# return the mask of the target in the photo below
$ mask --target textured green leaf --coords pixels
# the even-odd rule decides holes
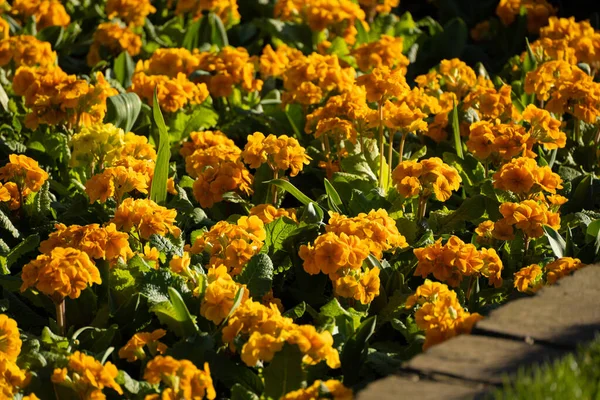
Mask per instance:
[[[254,393],[243,386],[239,384],[235,384],[231,389],[231,400],[259,400],[259,396],[258,396]]]
[[[10,269],[11,266],[22,256],[32,251],[36,250],[40,242],[40,238],[38,234],[34,234],[29,236],[22,241],[9,252],[6,257],[6,268]]]
[[[344,383],[348,386],[352,385],[358,381],[360,371],[360,367],[364,362],[367,355],[368,345],[369,340],[375,331],[377,317],[373,316],[364,321],[359,327],[354,334],[345,344],[342,353],[340,357],[342,372],[344,376]]]
[[[246,285],[251,295],[255,300],[259,300],[267,293],[271,290],[274,270],[273,268],[273,264],[269,256],[263,253],[260,253],[253,256],[237,278],[238,282]]]
[[[125,88],[129,88],[132,82],[132,78],[135,68],[135,64],[131,56],[127,51],[124,51],[116,57],[113,68],[116,78],[119,82]]]
[[[18,238],[20,237],[20,233],[6,214],[1,210],[0,211],[0,227],[8,231],[14,238]]]
[[[328,198],[327,198],[330,209],[338,213],[343,214],[342,210],[344,206],[339,194],[329,180],[325,178],[324,183],[325,188]]]
[[[565,256],[566,252],[566,242],[562,236],[555,230],[549,226],[543,226],[544,232],[554,253],[556,257],[560,258]]]
[[[153,118],[159,133],[159,139],[158,150],[150,194],[150,199],[161,205],[166,201],[167,193],[167,184],[169,169],[170,150],[169,135],[158,102],[157,93],[157,89],[155,88],[153,100]]]
[[[266,235],[265,244],[268,248],[270,254],[283,249],[283,242],[288,237],[298,228],[297,224],[291,220],[284,217],[276,219],[276,220],[265,225],[265,229]]]
[[[111,123],[127,132],[131,131],[139,115],[142,105],[141,101],[138,95],[134,93],[124,93],[108,97],[107,102],[107,111],[104,120],[105,123]]]
[[[301,388],[304,381],[304,373],[302,367],[302,361],[303,355],[300,351],[297,346],[285,343],[281,351],[275,354],[272,361],[264,370],[263,374],[265,381],[265,388],[264,395],[269,398],[278,399],[291,391]]]

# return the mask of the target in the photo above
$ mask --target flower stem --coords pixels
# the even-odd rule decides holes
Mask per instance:
[[[419,222],[423,220],[425,216],[426,212],[426,208],[428,197],[420,197],[419,199],[417,215],[417,222]]]
[[[58,329],[58,334],[61,336],[65,336],[66,332],[66,307],[64,297],[59,303],[55,303],[56,309],[56,318]]]
[[[399,162],[401,163],[403,160],[404,147],[405,143],[406,137],[407,136],[405,132],[402,132],[402,133],[399,150]]]
[[[276,185],[272,185],[272,203],[274,207],[277,207],[277,187]],[[273,167],[273,179],[278,179],[278,170],[276,166],[274,169]]]
[[[383,126],[383,113],[382,102],[379,102],[378,107],[378,113],[379,131],[380,159],[379,182],[380,187],[383,189],[383,182],[384,182],[383,178],[384,170],[383,166],[384,158],[384,149]]]
[[[392,167],[393,149],[394,134],[390,130],[389,137],[388,160],[388,170],[389,168],[388,175],[388,182],[391,182]]]

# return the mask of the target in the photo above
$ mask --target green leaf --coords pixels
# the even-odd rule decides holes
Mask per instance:
[[[163,302],[151,307],[150,311],[156,314],[159,320],[164,324],[179,337],[185,337],[193,335],[197,333],[198,329],[193,318],[178,291],[169,286],[168,290],[170,301]]]
[[[191,132],[200,130],[210,128],[216,125],[219,119],[219,115],[212,107],[202,106],[195,107],[180,136],[178,140],[183,140],[188,138]]]
[[[279,218],[265,225],[265,230],[266,234],[265,245],[268,246],[269,254],[272,254],[283,249],[283,242],[288,237],[298,228],[297,224],[291,220],[286,218]]]
[[[210,44],[216,45],[221,49],[229,45],[227,34],[225,27],[222,21],[219,16],[212,12],[208,14],[211,36]]]
[[[301,388],[305,379],[302,367],[302,361],[303,355],[300,351],[297,346],[285,343],[281,351],[275,354],[272,361],[264,370],[263,374],[265,382],[265,386],[264,395],[269,398],[273,399],[277,399],[290,392]]]
[[[368,342],[375,331],[377,317],[373,316],[364,321],[359,327],[354,334],[345,344],[342,353],[340,357],[342,372],[344,376],[344,384],[347,386],[351,386],[359,381],[360,367],[363,364],[368,352]]]
[[[356,38],[357,40],[356,45],[364,44],[369,42],[369,35],[361,21],[357,18],[355,21],[355,27],[357,31],[357,34]]]
[[[138,95],[134,93],[126,93],[107,97],[107,111],[104,120],[105,123],[111,123],[127,132],[131,131],[137,119],[141,109],[142,104]]]
[[[120,385],[128,392],[134,395],[143,394],[150,394],[153,386],[147,382],[134,380],[131,376],[124,371],[119,369],[119,374],[114,380]]]
[[[274,179],[263,183],[267,184],[271,184],[276,186],[286,191],[291,194],[303,204],[307,206],[312,203],[316,211],[321,218],[321,220],[324,216],[324,212],[321,207],[312,200],[298,189],[294,185],[287,181],[282,179]]]
[[[544,232],[554,253],[556,257],[560,258],[565,256],[566,250],[566,242],[558,232],[549,226],[543,226]]]
[[[40,238],[38,234],[34,234],[29,236],[22,241],[9,252],[6,257],[6,268],[10,269],[11,266],[22,256],[36,249],[40,242]]]
[[[460,128],[458,114],[458,108],[455,103],[451,113],[452,125],[454,144],[457,155],[462,159],[464,159],[461,136],[460,133]]]
[[[243,386],[239,384],[235,384],[231,389],[231,400],[259,400],[259,396],[258,396],[254,393]]]
[[[166,201],[167,193],[167,183],[169,170],[170,148],[169,137],[162,113],[158,103],[157,90],[155,87],[153,101],[153,119],[158,129],[159,135],[158,155],[156,160],[150,195],[151,200],[155,201],[156,203],[161,204]]]
[[[244,296],[245,291],[244,287],[240,287],[237,292],[234,298],[234,303],[233,301],[232,307],[228,314],[226,318],[222,321],[221,326],[224,326],[228,320],[233,314],[240,305]]]
[[[7,94],[3,86],[0,83],[0,104],[5,112],[9,112],[9,99]]]
[[[327,199],[330,209],[338,213],[343,214],[342,208],[344,207],[341,198],[336,190],[327,178],[324,178],[324,183],[325,189],[328,197]]]
[[[248,263],[243,269],[240,275],[237,276],[237,281],[242,284],[245,284],[250,292],[250,294],[255,300],[259,300],[267,293],[271,290],[274,271],[273,264],[269,256],[263,253],[260,253],[253,256]]]
[[[20,237],[20,233],[19,232],[7,215],[1,210],[0,211],[0,227],[8,231],[14,238],[18,238]]]
[[[135,69],[135,65],[133,60],[131,56],[127,51],[123,51],[115,59],[113,68],[116,78],[119,82],[125,88],[129,88],[132,83],[132,76]]]
[[[486,210],[485,196],[479,195],[464,200],[459,208],[446,217],[442,218],[441,223],[439,228],[441,233],[449,232],[460,223],[462,222],[475,220],[483,216]]]
[[[263,393],[264,388],[262,380],[250,369],[244,365],[240,365],[226,357],[213,351],[206,351],[206,361],[210,364],[211,374],[214,379],[223,383],[226,387],[231,388],[238,383],[254,393]]]
[[[295,320],[295,319],[300,318],[303,316],[306,311],[307,306],[305,302],[303,301],[294,307],[285,311],[282,315],[285,317],[291,318]]]

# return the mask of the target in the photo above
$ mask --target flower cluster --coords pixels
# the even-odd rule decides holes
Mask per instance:
[[[201,75],[196,79],[207,84],[210,94],[214,97],[227,97],[232,95],[234,88],[238,87],[245,92],[251,92],[260,91],[263,85],[263,81],[255,78],[256,72],[256,65],[258,61],[257,57],[251,56],[245,48],[227,46],[216,52],[202,52],[197,55],[199,63],[198,69],[204,71],[209,72],[209,75]]]
[[[85,190],[90,199],[90,204],[100,199],[100,202],[106,202],[108,198],[113,198],[119,205],[125,194],[136,191],[147,195],[149,186],[147,181],[148,175],[137,171],[131,167],[117,166],[104,169],[102,173],[95,175],[88,180],[85,185]]]
[[[356,80],[356,85],[365,86],[368,101],[371,102],[382,104],[388,99],[401,97],[405,93],[410,91],[410,88],[406,81],[403,69],[399,68],[392,69],[384,65],[373,69],[370,73],[359,76]]]
[[[578,258],[562,257],[547,264],[543,267],[537,264],[533,264],[523,268],[514,274],[514,287],[520,292],[531,293],[535,293],[544,286],[544,280],[546,285],[553,285],[559,280],[577,270],[585,266]]]
[[[516,107],[513,105],[511,96],[512,90],[511,85],[503,85],[498,89],[493,87],[479,86],[475,87],[464,99],[464,109],[471,108],[475,110],[481,120],[507,120],[518,119],[519,114]]]
[[[37,30],[41,30],[47,27],[56,26],[66,27],[71,21],[70,17],[62,4],[60,0],[16,0],[12,2],[12,11],[15,16],[24,21],[32,17],[35,18]]]
[[[525,200],[518,203],[506,202],[501,204],[499,209],[503,217],[502,219],[495,223],[492,233],[493,237],[502,240],[510,240],[514,239],[514,228],[522,230],[526,237],[533,238],[537,238],[543,236],[543,226],[549,226],[555,229],[560,229],[560,214],[552,210],[545,201],[529,200]]]
[[[564,61],[549,61],[542,64],[534,71],[528,72],[525,78],[525,90],[527,94],[534,94],[538,100],[546,102],[545,109],[555,114],[561,115],[567,113],[588,123],[595,123],[600,110],[600,83],[595,82],[592,77],[579,68]]]
[[[322,380],[315,380],[313,384],[306,388],[296,390],[282,396],[280,400],[307,400],[321,398],[325,395],[334,400],[350,400],[354,398],[352,390],[344,386],[340,381],[334,380],[320,381]]]
[[[425,331],[425,341],[423,345],[424,350],[460,334],[470,333],[474,324],[483,318],[479,313],[469,313],[463,308],[457,298],[456,292],[449,289],[447,285],[426,280],[425,283],[417,288],[415,294],[409,297],[406,302],[406,308],[412,308],[418,306],[415,316],[416,323],[419,328]]]
[[[406,69],[409,63],[408,58],[403,55],[403,41],[402,37],[394,37],[387,35],[382,35],[380,39],[376,41],[363,44],[355,48],[351,53],[354,57],[360,70],[365,72],[382,66],[386,66],[392,69],[396,67],[400,68],[403,74],[406,74]]]
[[[144,378],[149,384],[156,385],[161,383],[166,387],[161,390],[161,394],[146,395],[146,400],[172,399],[204,399],[202,398],[212,399],[216,398],[216,394],[213,384],[208,363],[204,363],[203,369],[199,369],[191,361],[183,359],[178,361],[170,356],[157,356],[149,361],[144,372]]]
[[[49,253],[39,255],[36,259],[31,261],[23,267],[21,278],[23,282],[21,286],[21,292],[33,287],[52,298],[55,303],[59,303],[67,296],[73,299],[78,298],[83,290],[89,286],[102,283],[99,270],[85,252],[72,248],[54,247]]]
[[[154,356],[158,354],[162,354],[167,350],[167,346],[158,340],[166,335],[166,331],[162,329],[158,329],[152,332],[138,332],[118,351],[119,358],[127,359],[128,362],[134,362],[137,360],[143,360],[147,357],[143,347],[147,347],[151,355]]]
[[[266,137],[261,132],[257,132],[247,137],[247,143],[241,156],[245,163],[252,168],[257,168],[266,163],[275,172],[276,177],[279,170],[284,171],[290,170],[290,176],[295,176],[302,170],[304,166],[309,164],[311,158],[306,154],[306,150],[302,147],[296,139],[283,135],[280,136],[270,135]]]
[[[33,36],[27,35],[21,35],[12,37],[0,41],[0,66],[5,67],[11,63],[16,68],[23,66],[36,67],[34,66],[46,67],[53,66],[56,62],[56,53],[53,51],[50,43],[39,40]]]
[[[55,369],[51,379],[53,383],[72,388],[77,394],[83,398],[88,398],[101,399],[106,397],[102,391],[106,388],[111,388],[122,396],[123,392],[121,387],[115,380],[118,375],[118,370],[114,364],[107,362],[103,365],[93,357],[85,354],[79,351],[77,351],[70,356],[66,367]]]
[[[74,75],[69,75],[63,71],[59,67],[35,68],[23,66],[17,70],[14,77],[12,86],[15,94],[25,98],[25,106],[30,110],[25,119],[25,125],[33,130],[40,124],[56,125],[64,123],[74,126],[89,125],[93,123],[102,121],[106,112],[106,101],[107,97],[118,94],[116,90],[112,88],[99,71],[95,76],[96,84],[91,84],[84,79],[79,79]]]
[[[525,8],[527,15],[527,28],[529,32],[534,34],[539,32],[540,28],[548,24],[550,17],[556,14],[557,10],[552,4],[545,0],[501,0],[496,9],[496,13],[504,25],[509,25],[513,23],[520,12],[521,8]]]
[[[453,191],[459,190],[462,180],[456,169],[444,163],[440,158],[434,157],[419,161],[403,161],[392,171],[392,179],[399,193],[403,196],[407,198],[418,196],[422,198],[429,198],[433,193],[438,201],[444,202],[450,198]]]
[[[56,231],[52,232],[47,239],[40,243],[39,251],[44,254],[51,254],[52,250],[57,247],[70,248],[76,249],[85,253],[92,259],[102,259],[114,263],[120,258],[127,261],[133,254],[128,242],[128,235],[122,232],[118,232],[115,225],[111,223],[103,227],[98,224],[92,224],[83,226],[77,225],[73,225],[67,226],[59,223],[55,225]]]
[[[354,44],[356,40],[357,30],[355,24],[360,23],[368,30],[368,26],[365,21],[366,15],[359,5],[350,0],[278,0],[275,6],[275,17],[285,21],[290,21],[307,24],[312,31],[318,32],[327,29],[330,39],[337,37],[341,37],[349,44]]]
[[[438,239],[434,244],[421,248],[414,249],[414,253],[418,261],[417,269],[415,271],[415,276],[420,276],[424,278],[431,274],[437,279],[447,283],[453,287],[457,287],[465,276],[482,276],[488,279],[489,284],[497,288],[503,284],[501,275],[503,267],[502,261],[494,249],[483,248],[479,250],[472,243],[464,243],[459,237],[451,236],[443,246],[442,239]]]
[[[284,104],[293,103],[298,103],[304,105],[311,105],[319,103],[330,94],[337,94],[342,93],[350,89],[354,83],[355,70],[350,67],[344,67],[340,64],[340,60],[335,56],[314,53],[308,56],[293,60],[284,72],[282,76],[285,91],[282,93],[282,100]]]
[[[321,235],[315,239],[314,244],[302,245],[299,250],[299,256],[304,262],[304,270],[310,274],[324,273],[329,275],[337,296],[356,299],[363,304],[369,304],[379,293],[379,269],[362,269],[363,263],[371,253],[377,258],[382,258],[383,252],[407,246],[406,240],[398,231],[393,220],[388,216],[385,210],[374,210],[367,214],[361,213],[356,217],[350,218],[333,212],[326,228],[327,233]]]
[[[207,285],[201,303],[200,314],[208,320],[218,325],[229,315],[233,306],[235,298],[238,292],[243,286],[235,282],[229,274],[227,266],[222,265],[209,268],[206,277]],[[247,289],[243,291],[243,300],[248,299]]]
[[[203,14],[208,11],[217,15],[223,22],[226,26],[230,26],[239,22],[241,16],[239,15],[237,0],[178,0],[176,2],[175,15],[190,14],[195,19],[201,18]]]
[[[115,224],[117,228],[126,232],[134,231],[139,240],[148,240],[152,234],[164,235],[169,234],[179,238],[181,231],[175,224],[175,219],[177,215],[176,210],[160,206],[153,201],[148,199],[140,199],[126,198],[117,209],[111,222]]]
[[[21,369],[16,365],[17,358],[21,352],[22,344],[18,327],[17,322],[4,314],[0,314],[0,394],[3,398],[10,399],[21,389],[26,386],[29,381],[29,377],[27,371]]]
[[[4,203],[8,206],[9,210],[17,210],[21,205],[21,194],[16,183],[12,182],[4,183],[4,184],[0,183],[0,202]]]
[[[540,37],[539,44],[550,59],[567,61],[572,64],[582,63],[586,63],[596,68],[600,67],[600,33],[596,32],[588,20],[584,21],[576,22],[574,17],[568,18],[564,18],[550,17],[547,25],[540,30]],[[534,42],[531,46],[535,46],[539,42]],[[543,57],[541,61],[546,61]]]
[[[555,194],[557,189],[562,189],[562,180],[558,174],[553,172],[549,166],[539,167],[534,159],[526,157],[521,157],[512,160],[501,167],[493,176],[494,183],[494,187],[498,189],[510,191],[520,196],[527,197],[542,191]]]
[[[262,78],[266,79],[270,77],[280,77],[287,68],[291,62],[304,57],[301,51],[281,43],[275,51],[270,45],[265,46],[259,61],[259,70]]]
[[[87,56],[87,61],[88,65],[93,66],[103,59],[103,52],[114,55],[117,55],[124,51],[128,53],[132,56],[139,54],[141,50],[142,42],[141,37],[128,27],[123,27],[116,23],[102,23],[97,28],[93,37],[93,42]]]
[[[205,131],[203,132],[192,132],[190,136],[191,141],[185,142],[180,151],[185,158],[186,170],[190,176],[196,178],[193,187],[194,196],[202,207],[209,208],[218,202],[222,201],[225,193],[232,191],[247,195],[253,194],[252,186],[253,177],[241,161],[240,157],[242,152],[234,143],[221,132]]]
[[[108,0],[106,6],[106,12],[110,20],[117,17],[126,23],[132,26],[142,26],[145,24],[145,20],[148,15],[156,12],[156,8],[151,5],[151,0]]]
[[[202,252],[207,252],[210,257],[209,265],[215,267],[223,264],[227,266],[228,272],[235,276],[239,274],[251,257],[258,253],[261,249],[266,236],[263,220],[256,216],[252,216],[246,217],[244,216],[239,218],[236,224],[229,223],[225,221],[221,221],[216,224],[207,232],[197,237],[190,250],[193,254],[198,254]]]
[[[359,0],[358,3],[363,7],[370,11],[370,15],[374,11],[378,13],[386,14],[391,12],[392,8],[396,7],[400,4],[400,0]]]
[[[246,365],[253,367],[260,361],[267,362],[271,361],[275,354],[282,349],[285,344],[296,345],[304,355],[303,362],[311,366],[324,360],[330,368],[340,368],[340,361],[338,352],[333,346],[333,337],[329,331],[318,332],[313,325],[296,325],[291,318],[283,317],[280,312],[274,304],[268,307],[251,300],[246,300],[235,311],[223,329],[223,341],[229,344],[230,349],[240,351],[242,360]],[[245,344],[238,350],[239,337],[245,338]]]
[[[297,222],[296,209],[278,209],[273,206],[269,204],[259,204],[249,210],[249,216],[256,216],[265,224],[270,223],[280,218],[285,217]]]
[[[39,191],[49,177],[48,173],[39,167],[38,162],[24,155],[12,154],[9,157],[9,162],[0,168],[0,180],[6,182],[4,186],[11,196],[11,199],[15,197],[13,192],[14,188],[11,183],[16,184],[17,192],[23,197]]]

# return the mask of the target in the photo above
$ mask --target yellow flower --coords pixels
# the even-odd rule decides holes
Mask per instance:
[[[276,352],[281,350],[285,341],[281,339],[268,334],[263,334],[257,331],[251,334],[247,342],[244,346],[241,353],[241,358],[244,363],[249,366],[255,366],[259,360],[270,362],[273,358]]]
[[[20,19],[25,20],[34,15],[37,24],[36,26],[39,31],[47,27],[54,26],[59,26],[66,27],[70,22],[70,17],[67,13],[64,7],[59,0],[15,0],[12,4],[12,12],[20,17]]]
[[[292,61],[304,57],[301,51],[288,46],[284,44],[279,45],[275,51],[269,44],[264,47],[260,60],[260,73],[264,80],[270,77],[280,77],[284,72]]]
[[[549,18],[557,12],[557,9],[553,7],[550,3],[545,0],[501,0],[496,9],[496,13],[504,25],[509,25],[514,22],[522,7],[526,8],[527,14],[527,28],[530,33],[538,33],[541,27],[547,25]]]
[[[459,190],[462,180],[456,169],[442,162],[438,157],[433,157],[419,162],[409,160],[403,161],[396,167],[392,173],[392,179],[399,193],[406,197],[422,196],[426,198],[434,194],[437,200],[444,202],[450,198],[453,191]]]
[[[212,380],[208,363],[204,363],[204,369],[199,369],[191,362],[187,360],[177,360],[169,356],[157,356],[147,363],[144,375],[144,379],[151,384],[155,385],[161,383],[167,388],[163,390],[163,398],[184,399],[214,399],[216,395]],[[149,395],[146,399],[159,399],[158,395]],[[165,397],[168,392],[171,395]]]
[[[145,194],[148,194],[148,187],[147,176],[137,172],[132,167],[116,166],[118,167],[107,168],[101,173],[93,176],[85,183],[85,190],[88,195],[91,204],[98,200],[105,203],[108,198],[114,198],[118,205],[125,194],[134,191]]]
[[[383,104],[385,100],[396,97],[400,97],[405,92],[410,91],[403,72],[401,68],[391,69],[386,66],[382,66],[373,69],[371,73],[360,76],[356,80],[356,85],[364,86],[367,92],[367,100],[370,102],[374,102]]]
[[[0,357],[0,396],[5,399],[13,399],[16,394],[29,383],[30,377],[27,371],[19,368],[15,362],[5,357]]]
[[[115,381],[118,375],[118,370],[114,364],[107,362],[103,365],[93,357],[77,351],[69,357],[69,361],[66,368],[59,368],[55,369],[51,379],[53,383],[72,387],[83,397],[93,399],[99,399],[104,398],[103,389],[108,388],[115,390],[118,394],[123,395],[122,387]]]
[[[308,165],[311,159],[306,153],[305,149],[301,146],[297,140],[286,135],[276,136],[271,134],[267,138],[261,132],[256,132],[248,137],[248,141],[241,155],[242,159],[253,168],[258,168],[261,164],[267,163],[273,171],[281,170],[286,171],[290,169],[290,176],[295,176],[303,169],[304,165]]]
[[[115,224],[117,228],[129,232],[133,230],[138,234],[140,239],[148,240],[152,234],[162,235],[171,234],[176,237],[179,237],[181,231],[175,224],[175,219],[177,215],[176,210],[170,209],[160,206],[151,200],[126,198],[117,209],[111,222]]]
[[[54,65],[56,61],[56,53],[52,51],[51,43],[41,41],[33,36],[27,35],[21,35],[5,39],[0,42],[0,66],[6,66],[12,61],[15,67],[26,66],[34,67],[35,66],[48,67]]]
[[[327,388],[328,394],[333,400],[352,400],[354,396],[352,390],[344,386],[340,381],[334,380],[320,381],[322,380],[316,380],[312,385],[304,389],[299,389],[288,393],[282,396],[280,400],[311,400],[321,398],[321,387],[324,386]]]
[[[562,180],[558,174],[553,172],[549,166],[539,167],[534,159],[525,157],[521,157],[504,164],[493,176],[495,189],[507,190],[519,195],[527,196],[537,192],[544,191],[555,194],[557,189],[562,189]]]
[[[5,358],[11,361],[16,361],[21,351],[22,343],[16,321],[10,318],[4,314],[0,314],[0,358]]]
[[[200,312],[202,316],[216,324],[220,324],[229,314],[233,305],[235,296],[242,286],[234,281],[228,273],[225,266],[221,265],[217,267],[212,267],[208,270],[207,277],[208,282],[201,305]],[[246,289],[243,295],[243,299],[248,299],[248,293]]]
[[[140,53],[142,42],[141,36],[133,32],[131,28],[122,26],[116,23],[101,23],[97,28],[93,37],[93,41],[87,56],[87,64],[94,67],[102,58],[101,53],[101,49],[105,50],[114,55],[118,55],[125,50],[130,56],[135,56]]]
[[[143,349],[147,345],[151,355],[162,354],[166,351],[167,347],[166,345],[159,341],[159,339],[166,335],[166,331],[162,329],[158,329],[152,332],[140,332],[135,334],[118,352],[119,358],[126,358],[128,362],[133,362],[139,359],[143,360],[147,357]]]
[[[27,288],[34,287],[41,292],[49,296],[57,303],[58,303],[68,296],[73,299],[78,298],[83,290],[94,283],[101,284],[102,282],[99,271],[86,253],[80,251],[72,248],[55,247],[49,254],[43,254],[26,264],[23,268],[21,277],[23,281],[21,288],[21,292],[25,291]]]
[[[145,24],[145,20],[148,15],[156,12],[156,9],[151,4],[150,0],[108,0],[106,4],[106,11],[109,19],[116,17],[118,17],[128,24],[135,26],[142,26]]]
[[[543,274],[542,270],[540,266],[536,264],[531,265],[523,268],[514,274],[514,287],[520,292],[535,293],[543,286],[543,282],[542,278]]]
[[[391,68],[398,67],[404,69],[403,74],[406,74],[406,69],[409,63],[408,58],[403,55],[403,37],[394,37],[383,34],[379,40],[369,43],[363,44],[354,49],[351,53],[355,58],[359,67],[362,71],[366,72],[373,68],[384,66]]]
[[[259,205],[252,207],[249,212],[249,216],[256,216],[265,224],[270,223],[280,218],[285,217],[297,222],[296,209],[278,209],[269,204],[259,204]]]
[[[115,225],[111,223],[104,227],[97,224],[92,224],[84,226],[76,225],[67,226],[63,224],[55,224],[56,231],[51,233],[48,239],[40,243],[39,251],[45,254],[50,254],[55,247],[73,248],[84,252],[92,259],[103,259],[115,263],[120,256],[124,260],[128,260],[133,254],[128,242],[129,237],[126,233],[118,232]]]
[[[176,3],[175,15],[191,14],[194,19],[200,18],[208,11],[212,12],[219,16],[223,23],[228,27],[237,23],[241,17],[238,10],[237,0],[178,0]]]
[[[545,268],[547,275],[546,279],[549,286],[555,283],[560,279],[585,266],[580,260],[576,258],[566,257],[562,257],[546,265]]]
[[[7,164],[0,168],[0,179],[6,182],[11,181],[15,182],[19,187],[23,196],[26,196],[33,192],[38,192],[47,180],[49,176],[47,172],[40,168],[38,162],[24,155],[11,154],[9,157],[9,161]]]

